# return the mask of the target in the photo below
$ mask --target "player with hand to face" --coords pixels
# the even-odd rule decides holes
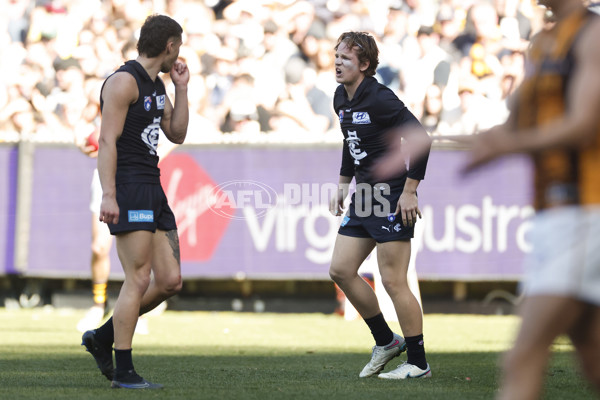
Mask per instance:
[[[95,359],[102,373],[111,380],[113,388],[154,389],[163,386],[147,381],[136,373],[132,360],[132,340],[138,316],[150,311],[181,289],[180,253],[176,222],[161,185],[157,150],[160,131],[171,143],[180,144],[185,140],[189,117],[187,87],[190,77],[186,64],[177,60],[182,42],[182,28],[176,21],[164,15],[151,15],[146,20],[140,32],[137,59],[128,61],[106,80],[101,91],[102,124],[99,142],[98,169],[103,193],[99,219],[108,225],[111,233],[116,237],[117,251],[125,274],[125,278],[112,317],[100,328],[83,333],[82,343]],[[170,73],[175,89],[175,104],[171,103],[158,73]],[[113,366],[111,346],[114,342],[116,368]]]

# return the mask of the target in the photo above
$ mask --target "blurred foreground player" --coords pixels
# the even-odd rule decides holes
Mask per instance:
[[[125,274],[125,278],[111,318],[101,328],[83,333],[83,344],[94,357],[102,373],[111,380],[113,388],[148,389],[162,388],[162,385],[149,382],[136,373],[132,360],[132,340],[138,316],[151,310],[181,289],[180,253],[176,222],[161,186],[157,152],[160,129],[172,143],[182,144],[186,136],[189,117],[187,91],[189,72],[185,64],[177,61],[182,39],[182,27],[168,16],[153,15],[147,18],[141,29],[138,45],[139,58],[127,62],[106,80],[101,91],[102,122],[99,143],[98,167],[103,193],[99,220],[108,224],[111,234],[116,236],[117,251]],[[171,104],[162,81],[157,75],[169,72],[175,87],[175,105]],[[111,346],[114,342],[116,368],[113,369]],[[151,282],[151,271],[155,276]]]
[[[506,400],[536,399],[540,397],[551,346],[558,335],[568,335],[576,349],[583,372],[600,395],[600,45],[600,17],[585,8],[581,0],[538,0],[540,4],[549,8],[556,22],[552,28],[541,32],[532,40],[524,81],[516,93],[507,122],[481,134],[456,139],[473,145],[467,170],[473,170],[505,154],[516,153],[529,153],[535,166],[535,204],[537,209],[532,236],[534,250],[526,261],[521,288],[525,297],[520,310],[522,322],[512,350],[506,355],[499,399]],[[380,168],[384,171],[403,167],[395,160],[389,157]]]
[[[431,378],[431,370],[425,355],[422,312],[419,303],[409,288],[407,274],[411,251],[411,242],[417,217],[421,217],[417,196],[417,186],[424,177],[428,157],[424,155],[412,161],[409,169],[383,182],[375,180],[371,173],[372,166],[388,149],[387,140],[390,133],[403,137],[409,133],[429,140],[428,134],[413,115],[391,90],[377,82],[374,77],[378,62],[378,49],[373,36],[360,32],[346,32],[339,37],[335,50],[335,62],[336,80],[339,84],[334,97],[334,109],[339,118],[344,137],[344,143],[338,193],[331,199],[330,210],[334,216],[342,215],[349,184],[355,177],[357,188],[339,229],[330,266],[330,275],[368,325],[375,340],[370,362],[360,372],[359,377],[378,376],[385,379]],[[404,337],[392,332],[380,309],[377,297],[370,285],[359,276],[358,269],[376,246],[377,260],[383,284],[393,303]],[[407,349],[407,361],[394,370],[380,374],[387,363]]]

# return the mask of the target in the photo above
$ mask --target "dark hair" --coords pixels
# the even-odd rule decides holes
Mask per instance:
[[[352,31],[341,34],[334,49],[337,50],[340,44],[344,41],[350,49],[357,47],[357,54],[359,63],[369,62],[369,66],[365,72],[365,75],[370,76],[374,76],[376,72],[376,69],[379,63],[378,56],[379,52],[374,37],[365,32],[357,32]]]
[[[140,55],[144,55],[150,58],[156,57],[165,50],[167,43],[170,38],[176,38],[181,39],[183,31],[182,27],[174,20],[167,16],[155,14],[147,17],[141,29],[140,36],[137,45],[137,49]]]

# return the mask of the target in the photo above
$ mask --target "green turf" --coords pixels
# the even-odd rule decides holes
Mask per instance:
[[[80,344],[80,335],[74,328],[83,311],[42,309],[25,310],[7,310],[0,308],[0,399],[258,399],[349,399],[413,399],[417,400],[492,399],[497,389],[500,356],[510,345],[518,320],[511,316],[425,315],[425,335],[429,362],[433,371],[433,380],[386,381],[374,378],[358,379],[358,373],[369,358],[372,341],[363,321],[346,321],[338,316],[317,314],[271,314],[184,312],[167,311],[161,316],[149,317],[150,335],[134,337],[134,362],[139,373],[149,380],[165,384],[165,389],[160,391],[111,390],[109,382],[99,373],[92,359]],[[585,399],[593,396],[572,362],[572,348],[563,340],[557,343],[547,377],[545,399]],[[388,364],[390,370],[405,359],[404,355]]]

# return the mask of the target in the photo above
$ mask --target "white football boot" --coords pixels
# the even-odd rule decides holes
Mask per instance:
[[[432,372],[428,363],[426,369],[421,369],[415,365],[405,362],[397,368],[389,372],[380,374],[378,377],[384,379],[398,379],[421,378],[432,378]]]
[[[369,377],[379,373],[392,358],[399,356],[402,352],[406,350],[406,343],[404,338],[398,334],[394,333],[392,342],[385,346],[373,346],[371,359],[367,365],[366,365],[358,376],[362,378]]]

